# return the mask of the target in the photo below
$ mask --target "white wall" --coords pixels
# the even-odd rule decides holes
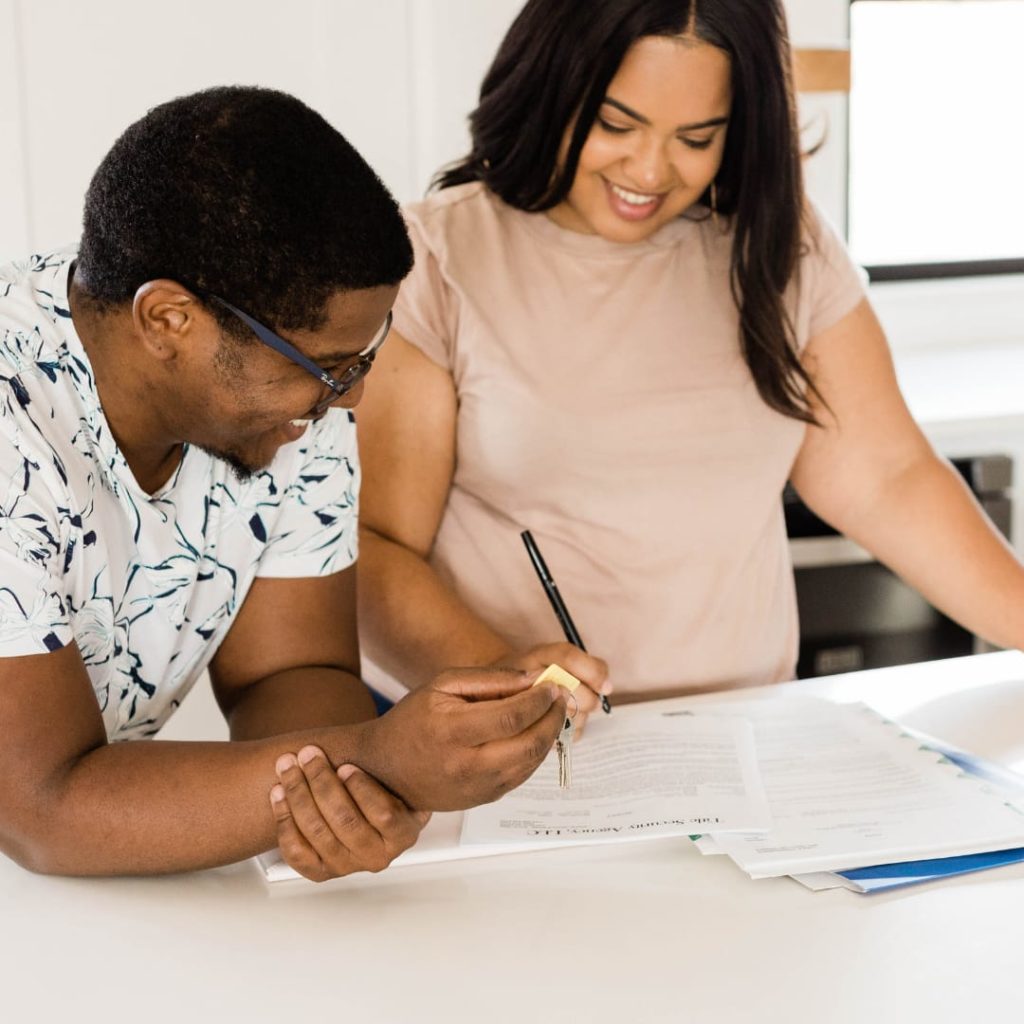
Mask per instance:
[[[15,97],[4,109],[5,156],[0,169],[0,213],[0,254],[9,256],[26,249],[58,245],[78,236],[82,197],[95,166],[122,129],[159,101],[213,84],[248,83],[272,86],[298,94],[344,131],[396,191],[405,196],[413,189],[415,155],[409,139],[412,94],[408,71],[408,0],[377,0],[372,4],[326,0],[292,0],[286,5],[266,0],[177,0],[171,13],[161,5],[133,0],[48,0],[43,4],[19,0],[0,0],[0,36],[0,70],[6,95]],[[25,149],[14,160],[6,142],[24,139]],[[5,49],[16,51],[9,62],[3,59]]]
[[[845,233],[847,206],[846,173],[847,102],[844,94],[808,94],[799,97],[798,111],[806,151],[825,141],[805,165],[807,189],[838,229]],[[848,43],[848,0],[785,0],[793,46],[808,48],[844,48]]]
[[[811,48],[829,48],[843,45],[848,37],[848,0],[785,0],[785,6],[789,20],[791,39],[796,46]]]
[[[418,2],[411,2],[413,50],[412,61],[412,85],[415,98],[416,178],[417,195],[422,191],[438,168],[465,153],[470,145],[466,117],[475,106],[481,80],[505,32],[522,5],[522,0],[432,0]]]
[[[11,0],[3,0],[0,10],[0,95],[6,99],[0,104],[0,137],[3,141],[0,162],[0,258],[28,250],[30,235],[28,224],[27,173],[24,142],[26,120],[24,113],[23,63],[20,59],[20,30],[18,6]]]
[[[0,259],[67,242],[78,236],[83,192],[96,165],[121,130],[155,103],[208,85],[239,82],[274,86],[294,93],[320,111],[356,145],[401,200],[420,196],[436,168],[466,151],[466,116],[475,104],[480,79],[522,0],[292,0],[287,5],[265,0],[178,0],[171,8],[142,0],[0,0],[0,88],[7,99],[0,109],[4,156],[0,164]],[[832,120],[829,147],[811,162],[811,186],[838,224],[844,222],[844,104],[831,96],[808,101],[803,116],[815,138],[823,114]],[[845,0],[789,0],[795,38],[806,44],[829,45],[845,41]]]
[[[78,235],[83,192],[98,161],[122,129],[154,103],[206,85],[231,82],[264,84],[290,90],[319,110],[360,149],[400,200],[419,197],[436,169],[467,150],[466,116],[475,104],[480,77],[522,0],[292,0],[287,5],[269,0],[178,0],[171,8],[151,0],[0,0],[0,139],[0,259],[71,241]],[[953,289],[946,283],[875,288],[872,296],[895,349],[971,343],[1014,344],[1024,341],[1024,280],[973,281]],[[841,95],[801,96],[800,115],[808,145],[826,133],[827,145],[806,164],[809,190],[840,230],[846,220],[846,101]],[[794,43],[809,47],[843,46],[848,38],[848,0],[786,0]]]

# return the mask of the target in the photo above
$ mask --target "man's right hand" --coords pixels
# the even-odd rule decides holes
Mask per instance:
[[[412,691],[382,717],[367,725],[362,766],[412,808],[425,811],[460,810],[492,801],[523,783],[537,768],[551,748],[566,718],[566,691],[554,684],[532,685],[538,674],[498,669],[455,669],[444,672],[429,684]]]

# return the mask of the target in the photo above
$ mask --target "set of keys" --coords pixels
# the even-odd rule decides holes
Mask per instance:
[[[571,763],[572,746],[574,734],[574,714],[571,716],[567,715],[563,727],[556,740],[555,746],[558,765],[558,780],[560,789],[570,789],[572,780]]]
[[[558,780],[560,789],[570,789],[572,780],[571,760],[574,731],[574,721],[578,708],[574,692],[581,684],[579,680],[557,665],[553,665],[547,667],[533,685],[538,685],[545,682],[554,682],[568,690],[572,708],[567,716],[555,742],[555,748],[558,767]]]

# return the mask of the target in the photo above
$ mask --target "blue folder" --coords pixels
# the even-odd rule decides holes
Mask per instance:
[[[1009,850],[874,866],[837,872],[835,873],[852,882],[864,893],[872,893],[1020,862],[1024,862],[1024,847]]]

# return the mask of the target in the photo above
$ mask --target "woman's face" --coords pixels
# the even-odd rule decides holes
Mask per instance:
[[[619,242],[636,242],[647,238],[698,200],[712,181],[721,163],[732,99],[729,58],[722,50],[691,38],[644,37],[631,47],[614,77],[581,152],[578,169],[566,199],[547,214],[562,227]]]

